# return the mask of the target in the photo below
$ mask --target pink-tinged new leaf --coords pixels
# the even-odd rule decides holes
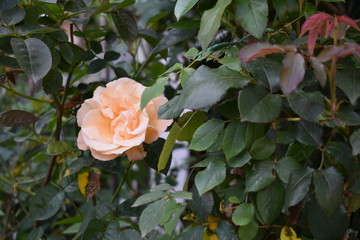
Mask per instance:
[[[320,28],[320,36],[325,37],[325,38],[329,36],[331,32],[334,28],[335,27],[335,23],[333,22],[327,21],[323,23],[322,24]]]
[[[328,14],[320,12],[320,13],[315,14],[311,16],[306,20],[302,26],[301,31],[301,32],[300,36],[304,35],[306,32],[313,28],[318,26],[320,24],[326,21],[333,20],[333,17]]]
[[[240,50],[238,55],[239,57],[241,62],[248,62],[257,58],[264,56],[268,54],[279,53],[285,53],[285,49],[278,45],[271,44],[266,42],[255,42],[257,43],[250,44],[245,46]]]
[[[317,61],[317,59],[313,58],[311,60],[311,64],[314,70],[314,73],[316,77],[320,83],[322,87],[325,87],[327,78],[327,71],[325,65]]]
[[[305,72],[305,62],[303,57],[301,54],[292,52],[288,52],[285,56],[282,62],[282,67],[280,75],[280,86],[282,90],[282,91],[286,96],[288,95],[296,89],[299,84],[303,81]]]
[[[310,30],[308,36],[308,40],[307,44],[308,46],[308,51],[310,55],[314,55],[313,54],[315,47],[317,38],[320,31],[320,27],[318,26],[315,27],[311,29]]]
[[[341,22],[345,23],[349,25],[357,30],[359,30],[360,32],[360,28],[354,20],[347,16],[343,15],[341,16],[337,16],[337,20],[340,22]]]
[[[360,50],[360,46],[357,45],[355,46],[341,45],[343,46],[331,46],[327,47],[321,51],[317,57],[317,61],[322,63],[330,60],[334,57],[338,57],[343,58],[349,55],[358,53]]]

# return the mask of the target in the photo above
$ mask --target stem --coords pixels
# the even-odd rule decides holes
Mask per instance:
[[[31,196],[35,196],[35,193],[27,189],[17,185],[16,183],[15,187],[12,182],[0,175],[0,181],[2,181],[4,183],[9,185],[14,188],[18,191],[20,191],[26,193]]]
[[[56,127],[54,135],[54,140],[59,142],[61,133],[62,125],[62,120],[67,93],[70,85],[71,80],[74,70],[77,65],[75,63],[68,75],[65,86],[62,98],[60,104],[57,104],[57,112],[58,114],[56,123]],[[48,169],[47,174],[44,181],[43,186],[45,186],[50,182],[52,175],[53,169],[55,165],[57,156],[53,156],[49,165]],[[70,28],[70,35],[73,36],[73,26],[71,23]],[[73,37],[71,37],[71,41],[73,44]],[[57,97],[53,98],[56,99],[56,98]]]
[[[328,73],[330,87],[331,95],[331,110],[332,116],[334,119],[335,113],[337,112],[337,108],[336,89],[336,84],[335,77],[336,71],[337,57],[334,57],[332,58],[331,67]]]
[[[113,196],[112,197],[111,202],[114,202],[117,198],[123,185],[124,185],[126,179],[131,169],[134,164],[134,162],[132,161],[130,161],[128,167],[121,180]]]
[[[3,85],[0,85],[0,86],[8,91],[9,91],[20,97],[25,98],[29,100],[34,101],[45,103],[51,103],[54,101],[50,100],[44,99],[39,99],[26,95],[22,93],[18,92],[9,85],[11,87],[7,87]]]

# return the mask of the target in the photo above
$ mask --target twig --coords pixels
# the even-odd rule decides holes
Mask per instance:
[[[117,198],[123,185],[124,185],[126,179],[131,169],[134,164],[134,161],[130,161],[127,169],[126,170],[126,171],[122,177],[122,178],[113,196],[112,197],[111,202],[114,202]]]

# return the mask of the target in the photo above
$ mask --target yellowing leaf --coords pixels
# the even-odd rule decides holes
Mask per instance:
[[[86,188],[89,182],[88,176],[89,178],[89,172],[83,172],[78,174],[78,184],[80,192],[84,195],[85,198],[86,196]]]
[[[284,226],[281,231],[280,240],[301,240],[301,238],[297,238],[297,234],[296,233],[291,227],[285,226]]]
[[[209,215],[207,219],[208,223],[209,223],[208,228],[213,231],[217,229],[218,224],[217,222],[221,220],[221,218],[211,215]]]
[[[203,237],[203,239],[201,240],[217,240],[219,239],[217,235],[213,232],[207,229],[204,234]]]

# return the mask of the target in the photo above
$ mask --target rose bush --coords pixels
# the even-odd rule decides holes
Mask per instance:
[[[141,96],[145,88],[143,85],[129,78],[121,78],[107,84],[106,87],[97,87],[92,98],[85,101],[77,112],[77,121],[78,125],[81,129],[78,135],[77,141],[79,149],[84,150],[90,149],[93,156],[99,160],[111,160],[125,153],[130,161],[143,159],[147,154],[143,149],[143,142],[147,143],[151,143],[157,139],[166,129],[172,122],[172,120],[161,120],[157,118],[157,112],[159,107],[168,101],[164,96],[160,96],[154,99],[142,110],[140,108]]]

